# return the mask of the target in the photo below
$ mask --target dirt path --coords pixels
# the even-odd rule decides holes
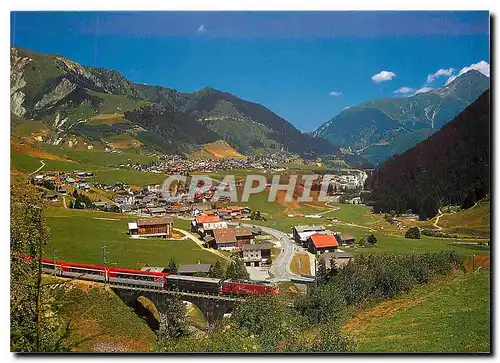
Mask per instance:
[[[224,259],[229,262],[232,262],[231,258],[230,258],[219,251],[211,248],[207,248],[203,247],[203,243],[201,240],[191,233],[185,230],[177,228],[173,228],[174,231],[180,232],[190,239],[196,243],[202,248],[205,250],[217,255],[218,256]]]
[[[433,225],[439,230],[442,230],[442,227],[438,226],[438,223],[441,216],[443,216],[443,214],[439,208],[438,211],[439,215],[436,218],[436,220]]]

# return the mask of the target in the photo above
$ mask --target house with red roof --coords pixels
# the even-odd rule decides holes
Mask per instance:
[[[308,251],[314,254],[319,254],[336,251],[338,247],[338,242],[334,235],[322,234],[314,234],[309,237],[307,242],[308,244]]]

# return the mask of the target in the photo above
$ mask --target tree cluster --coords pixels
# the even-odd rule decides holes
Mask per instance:
[[[68,333],[68,327],[58,315],[61,289],[48,289],[47,284],[42,279],[41,260],[43,253],[43,249],[49,238],[49,233],[44,216],[44,203],[36,189],[27,182],[11,185],[11,213],[10,220],[11,228],[10,251],[10,277],[11,281],[10,294],[10,346],[12,351],[21,352],[47,352],[66,351],[71,348],[63,343]]]

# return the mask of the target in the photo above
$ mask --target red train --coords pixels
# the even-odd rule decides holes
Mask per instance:
[[[226,295],[255,295],[259,296],[279,294],[279,286],[275,283],[268,281],[230,280],[224,280],[215,278],[175,275],[163,272],[145,271],[130,269],[87,264],[71,263],[42,259],[42,268],[43,272],[60,276],[69,277],[80,279],[132,286],[166,289],[175,291],[204,293]]]

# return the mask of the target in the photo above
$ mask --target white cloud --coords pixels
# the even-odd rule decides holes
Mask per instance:
[[[440,69],[433,73],[433,74],[428,74],[426,83],[429,84],[433,82],[436,79],[441,76],[450,76],[453,74],[454,70],[453,68],[448,68],[450,69]]]
[[[329,95],[335,97],[343,95],[343,93],[341,92],[335,91],[333,91],[329,93]]]
[[[374,82],[378,83],[391,80],[395,77],[396,77],[396,74],[392,72],[383,70],[383,71],[380,72],[371,77],[371,78]]]
[[[402,87],[394,91],[393,92],[393,93],[398,94],[406,94],[416,91],[412,88],[408,87],[404,86],[406,87]]]
[[[201,24],[197,30],[198,33],[202,33],[206,32],[207,28],[206,30],[206,26],[205,24]]]
[[[434,89],[435,88],[429,87],[424,87],[420,88],[421,89],[416,90],[414,94],[425,93],[430,91]]]
[[[484,75],[488,77],[490,77],[490,64],[483,60],[479,62],[472,64],[469,66],[462,68],[459,73],[448,78],[445,85],[447,85],[450,83],[459,76],[460,76],[464,74],[473,69],[478,71],[480,72]]]

